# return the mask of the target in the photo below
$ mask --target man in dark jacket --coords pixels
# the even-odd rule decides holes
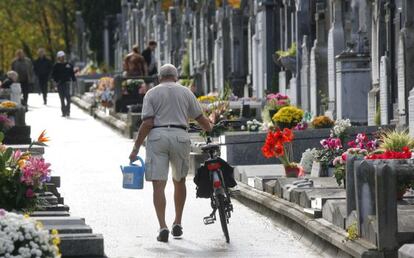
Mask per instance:
[[[26,108],[27,110],[28,97],[30,90],[30,88],[33,83],[33,66],[31,61],[25,56],[24,51],[20,49],[16,51],[16,58],[13,60],[12,65],[12,70],[18,73],[18,78],[21,85],[22,90],[23,94],[23,102],[22,104],[27,107]]]
[[[157,46],[157,43],[154,41],[150,41],[147,48],[142,52],[142,56],[143,56],[147,64],[148,70],[148,75],[152,75],[157,74],[157,60],[156,60],[154,52]]]
[[[70,89],[70,85],[71,81],[76,81],[76,78],[74,72],[73,66],[65,60],[65,54],[62,50],[57,53],[57,58],[58,62],[53,66],[52,75],[52,79],[56,82],[61,103],[62,117],[70,117],[70,106],[71,102]],[[65,102],[66,99],[66,104]]]
[[[43,95],[44,104],[46,105],[47,103],[48,83],[50,74],[53,67],[52,61],[46,57],[45,52],[46,51],[42,48],[38,50],[38,57],[39,58],[34,61],[34,71],[38,79],[39,84],[41,91]]]

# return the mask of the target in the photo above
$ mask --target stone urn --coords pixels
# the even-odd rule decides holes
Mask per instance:
[[[286,69],[286,70],[291,71],[291,72],[296,74],[296,56],[290,56],[282,57],[276,54],[273,54],[272,57],[275,64]]]

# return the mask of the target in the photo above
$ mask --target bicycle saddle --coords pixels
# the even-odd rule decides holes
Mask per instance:
[[[215,150],[219,150],[220,148],[221,147],[217,144],[208,144],[206,145],[201,147],[201,150],[204,151]]]

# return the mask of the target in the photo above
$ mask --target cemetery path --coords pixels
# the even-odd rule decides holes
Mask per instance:
[[[210,205],[208,199],[196,199],[192,177],[187,178],[188,196],[183,220],[184,236],[181,240],[171,239],[168,244],[160,243],[155,240],[157,232],[157,224],[152,202],[152,189],[148,183],[142,191],[126,190],[122,189],[121,184],[122,179],[119,165],[126,165],[129,152],[132,146],[132,140],[127,139],[72,105],[71,118],[67,119],[60,116],[60,104],[57,94],[49,94],[49,105],[44,107],[40,96],[32,93],[29,98],[30,107],[27,116],[27,123],[32,126],[32,137],[36,138],[42,130],[46,129],[51,141],[45,155],[46,160],[52,163],[53,174],[61,177],[62,183],[60,190],[65,200],[65,204],[70,206],[72,215],[84,217],[93,230],[104,235],[106,254],[110,257],[150,257],[154,256],[175,257],[192,257],[197,256],[220,257],[320,257],[322,256],[306,246],[289,232],[279,227],[275,221],[249,209],[235,200],[233,216],[229,228],[232,243],[226,245],[219,223],[207,226],[203,225],[202,218],[210,213]],[[173,215],[172,183],[169,181],[167,189],[167,214],[168,224],[172,223]],[[145,156],[145,149],[140,155]]]

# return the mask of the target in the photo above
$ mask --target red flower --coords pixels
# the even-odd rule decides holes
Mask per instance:
[[[392,151],[387,151],[381,154],[372,154],[367,156],[366,159],[372,160],[379,159],[410,159],[412,155],[412,154],[408,147],[406,146],[402,148],[402,152]]]
[[[279,157],[284,155],[284,146],[281,144],[277,144],[274,149],[274,153],[276,157]]]

